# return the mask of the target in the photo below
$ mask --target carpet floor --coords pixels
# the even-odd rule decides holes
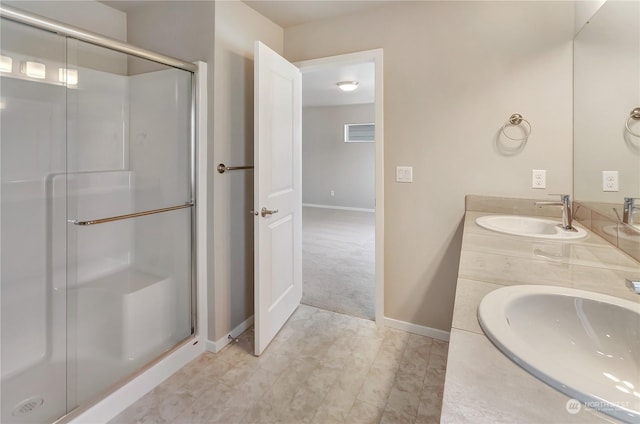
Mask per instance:
[[[375,213],[303,207],[302,233],[303,294],[302,303],[323,309],[363,318],[374,319],[375,303]]]

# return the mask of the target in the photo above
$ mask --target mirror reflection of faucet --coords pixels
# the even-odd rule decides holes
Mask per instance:
[[[634,212],[640,209],[640,198],[624,197],[623,212],[622,222],[631,226],[635,226],[634,219]]]
[[[566,194],[551,194],[549,195],[560,196],[560,202],[552,202],[538,201],[534,204],[539,207],[546,206],[562,206],[562,221],[561,228],[567,231],[577,231],[572,225],[573,217],[571,200],[570,199],[570,195]]]
[[[621,217],[616,207],[613,208],[619,223],[627,224],[619,227],[614,225],[612,229],[605,227],[604,229],[607,234],[624,238],[637,239],[640,235],[640,220],[635,219],[634,214],[640,213],[640,198],[635,198],[625,197],[623,207],[623,216]]]

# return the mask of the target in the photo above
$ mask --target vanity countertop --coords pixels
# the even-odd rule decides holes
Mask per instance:
[[[461,424],[468,423],[517,423],[521,424],[562,423],[619,423],[615,419],[581,405],[579,412],[570,414],[567,409],[569,398],[531,375],[514,363],[498,350],[484,334],[477,321],[477,308],[484,295],[503,286],[523,284],[540,284],[569,287],[607,294],[640,303],[640,296],[634,294],[625,285],[625,278],[640,278],[640,263],[625,254],[591,231],[585,239],[571,241],[553,241],[506,235],[483,229],[474,222],[476,218],[491,213],[467,211],[465,221],[444,389],[441,423]]]

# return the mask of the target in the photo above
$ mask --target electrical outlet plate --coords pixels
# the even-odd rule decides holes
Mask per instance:
[[[412,183],[412,167],[410,166],[397,166],[396,169],[396,182]]]
[[[532,188],[537,189],[542,189],[546,188],[546,170],[532,170]]]
[[[618,171],[602,171],[602,187],[603,191],[608,192],[619,192],[619,178]]]

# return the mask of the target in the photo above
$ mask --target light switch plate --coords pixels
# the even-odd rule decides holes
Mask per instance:
[[[396,169],[396,182],[412,183],[412,167],[410,166],[397,166]]]
[[[537,189],[542,189],[546,188],[546,170],[532,170],[532,188]]]
[[[606,192],[615,192],[619,191],[619,178],[618,171],[602,171],[602,190]]]

